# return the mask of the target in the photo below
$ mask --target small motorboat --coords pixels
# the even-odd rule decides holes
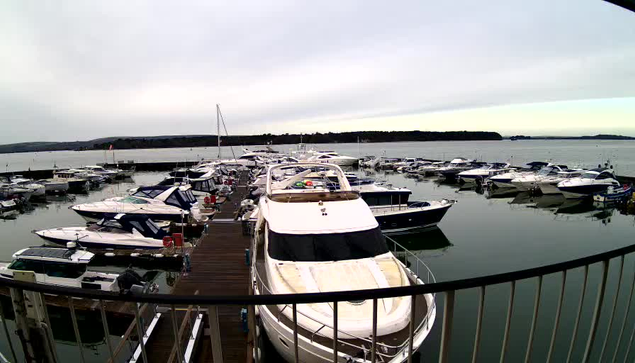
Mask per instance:
[[[446,199],[438,201],[408,202],[407,204],[397,205],[372,206],[371,209],[383,233],[395,233],[418,229],[433,227],[437,225],[456,201]]]
[[[470,160],[463,158],[456,158],[451,161],[447,166],[442,167],[438,169],[438,173],[446,179],[449,180],[455,180],[457,176],[460,172],[469,170],[474,168],[475,164]]]
[[[66,246],[68,242],[75,242],[82,247],[99,248],[144,249],[156,249],[164,247],[163,238],[169,235],[147,216],[141,215],[115,214],[117,215],[107,215],[100,221],[87,227],[67,227],[46,229],[33,232],[48,242]]]
[[[93,253],[81,249],[53,247],[32,247],[19,250],[13,254],[13,262],[0,266],[0,278],[12,279],[16,271],[33,271],[37,283],[60,286],[84,288],[93,290],[112,291],[119,291],[118,274],[88,271],[86,266],[94,257]]]
[[[593,198],[594,202],[608,203],[611,202],[621,201],[631,197],[633,194],[633,187],[629,185],[625,185],[620,188],[620,187],[609,186],[606,191],[602,192],[594,193]]]
[[[462,183],[483,183],[487,178],[507,172],[510,169],[510,165],[507,163],[490,163],[492,164],[487,164],[475,169],[463,171],[458,174],[459,182]]]

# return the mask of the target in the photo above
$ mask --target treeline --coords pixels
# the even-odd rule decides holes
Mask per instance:
[[[308,143],[312,144],[321,143],[391,142],[408,141],[457,141],[480,140],[502,140],[501,135],[495,132],[467,131],[437,132],[411,131],[392,131],[388,132],[378,131],[363,131],[361,132],[326,133],[300,134],[286,134],[276,135],[272,134],[252,135],[233,135],[221,137],[221,145],[226,146],[249,145],[266,145]],[[93,144],[92,149],[103,150],[112,147],[116,149],[166,148],[183,147],[208,147],[217,145],[217,135],[208,136],[179,136],[155,138],[150,137],[128,138],[120,138],[107,142]]]

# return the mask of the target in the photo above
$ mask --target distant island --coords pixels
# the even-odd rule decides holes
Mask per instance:
[[[520,140],[635,140],[635,137],[625,136],[621,135],[601,134],[590,136],[534,136],[516,135],[507,138],[513,141]]]
[[[419,131],[361,131],[354,132],[299,134],[283,134],[239,135],[221,136],[221,146],[230,146],[270,145],[283,144],[296,144],[301,142],[309,144],[326,143],[362,143],[417,141],[461,141],[502,140],[502,136],[498,132],[476,131],[455,131],[441,132]],[[103,138],[86,141],[64,142],[30,142],[0,145],[0,153],[38,152],[68,150],[106,150],[112,147],[119,150],[126,149],[168,148],[187,147],[208,147],[217,145],[217,135],[172,135],[170,136],[133,137],[115,137]]]

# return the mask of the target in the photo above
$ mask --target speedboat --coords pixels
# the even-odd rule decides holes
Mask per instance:
[[[340,155],[333,151],[319,151],[312,156],[308,158],[309,163],[310,162],[327,163],[342,166],[352,166],[358,164],[358,159],[353,157],[346,156]]]
[[[0,278],[12,279],[15,272],[29,271],[34,272],[36,282],[43,284],[70,287],[76,287],[94,290],[113,291],[119,291],[117,282],[118,274],[88,271],[86,266],[94,257],[93,253],[81,249],[52,247],[33,247],[20,250],[13,254],[13,262],[0,266]]]
[[[10,179],[12,185],[17,186],[21,188],[27,189],[31,191],[31,199],[44,198],[46,193],[46,190],[44,185],[35,182],[31,179],[27,179],[20,175],[16,175]]]
[[[418,174],[425,177],[437,175],[439,170],[440,169],[446,166],[446,162],[434,162],[430,164],[422,166],[421,167],[417,169]]]
[[[455,158],[446,166],[440,168],[436,171],[444,177],[449,180],[455,179],[460,172],[468,170],[474,168],[473,162],[467,159],[463,158]]]
[[[148,217],[144,215],[120,214],[115,215],[105,215],[105,218],[96,223],[86,227],[67,227],[46,229],[33,232],[48,242],[66,246],[67,242],[75,242],[82,247],[97,248],[119,248],[152,249],[164,247],[162,238],[169,235]]]
[[[97,174],[97,175],[101,176],[107,181],[111,181],[118,178],[119,172],[119,170],[112,170],[106,169],[102,166],[94,165],[89,165],[84,167],[84,171],[85,170],[89,173]]]
[[[255,295],[315,293],[397,287],[424,284],[421,280],[391,253],[378,224],[368,206],[350,186],[342,170],[333,164],[328,167],[337,174],[339,189],[330,189],[327,184],[311,183],[298,184],[317,164],[301,164],[308,170],[282,182],[274,182],[271,177],[277,166],[271,167],[265,193],[260,200],[252,247],[253,257],[251,273]],[[301,362],[333,362],[333,343],[338,345],[338,362],[369,362],[373,330],[373,300],[338,302],[337,329],[337,342],[333,341],[335,316],[332,303],[297,304],[298,346],[294,344],[293,308],[289,305],[260,305],[255,308],[269,339],[284,360],[293,361],[296,348]],[[412,314],[412,300],[410,296],[378,300],[376,334],[377,360],[384,362],[401,362],[407,359],[411,323],[413,328],[413,350],[417,350],[431,331],[436,315],[434,295],[426,294],[415,300],[417,313]]]
[[[509,170],[510,166],[508,163],[490,163],[492,164],[487,164],[475,169],[468,170],[458,173],[459,182],[467,183],[471,183],[484,182],[486,179],[495,175],[501,174]]]
[[[544,167],[549,164],[545,162],[541,162],[535,161],[525,164],[527,165],[519,170],[511,170],[505,173],[500,174],[490,177],[489,180],[492,184],[498,188],[508,188],[517,189],[516,185],[512,184],[512,180],[529,175],[534,174]]]
[[[584,170],[566,170],[557,173],[556,175],[550,175],[538,181],[537,184],[543,194],[547,195],[554,194],[561,194],[561,193],[557,186],[559,183],[565,180],[581,176]]]
[[[155,221],[172,221],[179,222],[185,220],[190,216],[196,219],[200,218],[197,201],[191,191],[189,186],[148,186],[146,187],[139,187],[134,194],[124,197],[120,197],[110,198],[100,202],[81,204],[72,206],[71,208],[89,222],[96,222],[104,218],[106,214],[117,214],[121,213],[132,214],[141,214],[146,215]]]
[[[88,178],[79,176],[77,171],[72,170],[68,169],[69,170],[59,170],[54,172],[53,175],[52,181],[63,183],[67,183],[69,192],[83,193],[89,190],[90,184]]]
[[[550,177],[554,177],[558,175],[559,172],[568,171],[567,166],[563,165],[548,164],[535,174],[529,174],[521,176],[512,180],[511,183],[518,189],[522,191],[527,191],[537,189],[539,183],[546,178]]]
[[[38,183],[44,185],[46,194],[64,194],[68,192],[69,188],[69,184],[66,180],[60,179],[56,179],[53,178],[49,179],[42,179],[38,181]]]
[[[605,192],[609,187],[618,188],[622,185],[620,183],[616,178],[611,169],[598,168],[587,171],[579,177],[561,181],[557,186],[560,191],[567,198],[571,199],[587,197],[597,193]]]

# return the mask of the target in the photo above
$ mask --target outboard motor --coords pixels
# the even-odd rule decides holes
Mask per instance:
[[[143,292],[144,286],[145,288],[145,283],[140,275],[130,268],[128,268],[117,278],[117,282],[121,293],[126,293],[130,292],[139,293]]]

